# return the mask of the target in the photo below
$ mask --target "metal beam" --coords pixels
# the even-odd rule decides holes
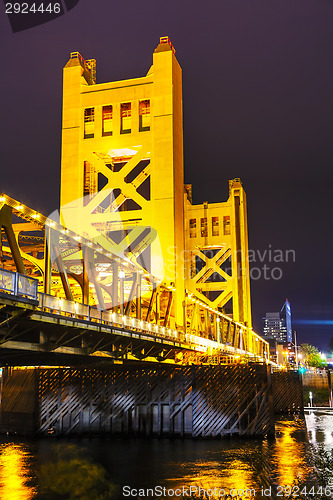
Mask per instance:
[[[0,228],[4,227],[5,232],[7,239],[15,264],[17,271],[21,274],[27,274],[23,261],[13,229],[12,224],[12,209],[9,205],[4,205],[0,210]]]
[[[148,307],[145,321],[150,322],[150,317],[154,303],[156,296],[157,292],[157,288],[155,286],[154,288],[154,284],[153,284],[153,288],[152,293]]]
[[[94,285],[94,287],[96,294],[98,305],[101,309],[105,309],[105,306],[103,294],[97,278],[97,275],[94,262],[94,251],[91,249],[86,247],[82,247],[83,259],[85,264],[85,268],[90,282]]]
[[[69,300],[73,301],[73,296],[70,287],[67,273],[64,265],[62,260],[61,253],[58,246],[59,245],[53,244],[53,251],[55,256],[55,260],[61,280],[65,294],[67,300]]]
[[[173,292],[171,291],[170,290],[169,294],[167,307],[164,320],[163,326],[165,327],[167,326],[169,321],[170,315],[173,299]]]
[[[132,284],[132,285],[129,296],[128,301],[125,308],[125,315],[129,315],[131,307],[135,294],[137,281],[138,279],[138,273],[133,273]]]

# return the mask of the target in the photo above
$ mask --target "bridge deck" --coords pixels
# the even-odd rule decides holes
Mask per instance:
[[[178,331],[125,315],[45,294],[37,292],[37,287],[31,292],[32,281],[30,277],[20,275],[21,289],[8,287],[0,293],[0,319],[1,349],[7,349],[48,353],[108,357],[115,360],[132,359],[150,359],[160,361],[177,361],[177,354],[183,352],[207,356],[235,356],[263,360],[246,351],[206,338]]]

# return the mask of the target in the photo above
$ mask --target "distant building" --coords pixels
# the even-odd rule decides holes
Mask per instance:
[[[280,312],[268,312],[263,319],[264,323],[264,329],[263,327],[264,337],[271,339],[275,339],[279,343],[287,343],[292,342],[291,312],[290,304],[287,299],[281,308]]]
[[[291,315],[291,309],[290,304],[288,300],[286,300],[280,312],[281,324],[281,331],[284,338],[283,342],[292,342],[292,336]]]

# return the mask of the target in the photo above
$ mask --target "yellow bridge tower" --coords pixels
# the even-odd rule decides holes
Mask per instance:
[[[177,298],[173,301],[172,316],[176,325],[183,325],[183,303],[185,299],[184,276],[184,265],[181,257],[184,247],[184,206],[182,100],[182,80],[181,69],[176,59],[174,50],[168,38],[163,38],[154,53],[152,66],[145,77],[100,84],[95,83],[94,73],[95,61],[85,61],[78,53],[72,53],[71,58],[64,69],[63,125],[62,144],[61,205],[64,222],[66,218],[66,206],[72,207],[71,203],[75,202],[85,224],[91,224],[106,235],[110,246],[140,264],[160,281],[175,289]]]
[[[137,306],[136,317],[141,317],[141,308],[146,307],[148,320],[154,302],[155,321],[158,322],[159,311],[163,310],[164,324],[179,330],[237,346],[241,349],[262,354],[268,350],[261,338],[252,333],[247,236],[246,197],[240,179],[229,180],[229,197],[227,202],[196,205],[192,204],[192,186],[184,184],[182,105],[182,73],[169,37],[162,37],[153,55],[153,63],[146,76],[133,79],[96,84],[96,60],[86,60],[77,52],[72,53],[64,69],[61,186],[61,215],[63,224],[88,238],[92,230],[102,236],[102,246],[139,267],[141,275],[147,274],[155,289],[146,305]],[[136,304],[132,300],[132,288],[123,295],[127,301]],[[142,281],[138,280],[137,294],[144,296]],[[101,277],[101,282],[106,288],[108,279]],[[238,328],[232,326],[230,319],[239,324]]]

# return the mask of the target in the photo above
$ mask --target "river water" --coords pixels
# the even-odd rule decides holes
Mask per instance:
[[[0,500],[20,500],[61,498],[52,493],[52,489],[64,492],[62,498],[89,500],[111,498],[152,497],[152,492],[146,489],[161,488],[154,491],[156,497],[164,490],[165,495],[195,493],[207,491],[207,496],[222,489],[234,496],[242,490],[249,490],[246,497],[255,496],[270,498],[269,485],[292,485],[297,476],[301,479],[308,477],[310,470],[308,461],[309,443],[322,445],[328,450],[333,449],[333,415],[314,412],[306,417],[306,427],[301,421],[295,422],[291,419],[281,417],[276,423],[276,437],[268,439],[185,440],[100,438],[67,439],[45,438],[32,441],[2,436],[0,443]],[[99,496],[92,484],[95,480],[100,483],[107,482],[112,486],[107,496]],[[47,493],[41,496],[38,492],[42,486]]]

